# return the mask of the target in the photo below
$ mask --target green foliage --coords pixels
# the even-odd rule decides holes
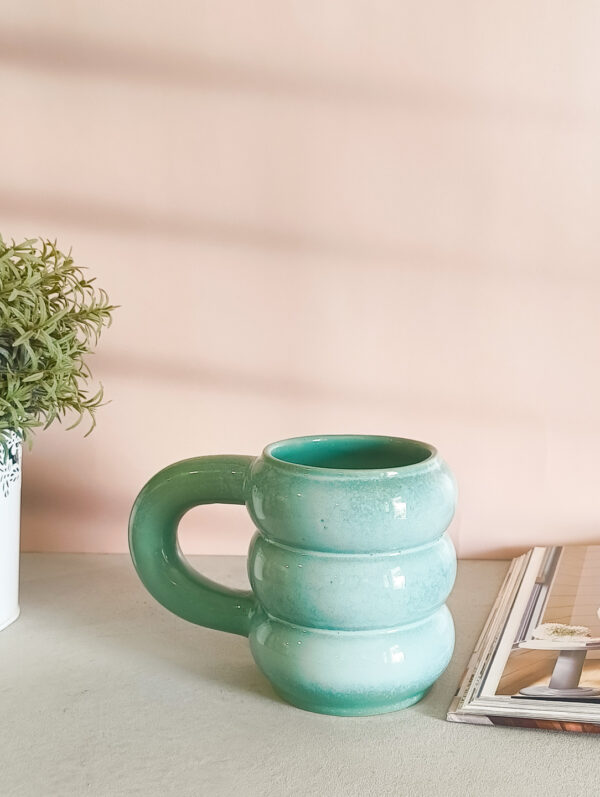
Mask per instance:
[[[47,428],[56,418],[60,421],[69,412],[73,412],[77,419],[69,428],[77,426],[86,415],[91,422],[89,433],[95,425],[95,411],[101,405],[103,396],[102,386],[93,394],[89,388],[91,373],[85,359],[97,342],[103,328],[111,323],[114,306],[110,305],[106,292],[93,286],[94,279],[86,279],[82,269],[74,265],[71,256],[61,253],[52,241],[32,239],[8,246],[0,235],[0,441],[7,430],[19,430],[25,440],[31,440],[32,430],[41,426]]]

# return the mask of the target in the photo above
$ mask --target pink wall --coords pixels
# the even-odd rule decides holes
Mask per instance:
[[[57,427],[38,437],[24,467],[23,544],[27,550],[125,551],[127,514],[139,486],[161,466],[183,457],[218,452],[257,453],[265,442],[296,434],[353,431],[412,436],[436,443],[458,475],[462,501],[451,532],[462,556],[501,556],[539,542],[597,540],[600,533],[597,451],[600,439],[598,199],[600,195],[600,4],[524,0],[393,2],[259,0],[253,3],[182,0],[166,3],[61,0],[39,5],[10,0],[1,7],[0,84],[4,123],[0,126],[0,225],[4,236],[49,235],[74,251],[122,306],[92,363],[111,400],[90,439]],[[189,552],[244,552],[252,529],[241,508],[206,507],[186,517],[183,544]]]

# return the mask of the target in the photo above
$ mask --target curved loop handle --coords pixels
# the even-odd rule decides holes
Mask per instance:
[[[256,600],[252,591],[230,589],[204,577],[190,566],[183,556],[177,540],[178,525],[185,512],[198,505],[214,503],[245,504],[244,484],[253,456],[210,456],[188,459],[171,465],[156,474],[144,487],[134,503],[129,523],[129,542],[131,555],[139,577],[155,599],[172,612],[186,620],[207,627],[247,636],[251,618],[256,608]]]

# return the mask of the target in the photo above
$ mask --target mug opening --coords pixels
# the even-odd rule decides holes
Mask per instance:
[[[327,436],[295,438],[274,443],[265,449],[265,454],[278,461],[292,465],[311,468],[347,470],[375,470],[403,468],[423,463],[435,455],[435,449],[428,444],[409,439],[389,437],[350,435]]]

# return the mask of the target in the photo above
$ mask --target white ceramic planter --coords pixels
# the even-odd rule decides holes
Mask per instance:
[[[0,631],[16,620],[19,614],[18,590],[19,584],[20,513],[21,481],[21,463],[22,449],[20,437],[12,432],[4,436],[8,445],[7,449],[0,445]]]

